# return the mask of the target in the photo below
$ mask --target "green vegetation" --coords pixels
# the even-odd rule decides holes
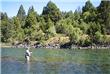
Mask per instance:
[[[76,9],[75,12],[70,11],[68,12],[61,12],[60,10],[53,2],[49,1],[45,7],[44,7],[41,15],[37,14],[37,12],[35,11],[33,6],[30,7],[28,11],[27,16],[26,14],[22,4],[21,5],[17,14],[18,15],[11,18],[8,17],[7,13],[5,13],[1,12],[1,42],[6,43],[14,43],[15,41],[22,42],[23,42],[25,38],[29,38],[31,42],[32,41],[37,41],[41,42],[41,43],[49,40],[50,38],[55,37],[58,35],[65,35],[65,37],[69,37],[70,41],[70,43],[77,45],[84,46],[92,45],[93,44],[106,45],[110,45],[110,1],[101,1],[100,5],[98,7],[94,7],[90,1],[91,0],[88,0],[82,8],[82,10],[80,9]],[[66,40],[65,42],[67,42]]]

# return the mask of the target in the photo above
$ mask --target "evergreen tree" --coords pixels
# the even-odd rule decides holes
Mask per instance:
[[[40,25],[39,25],[43,32],[46,33],[46,27],[47,29],[46,23],[43,17],[41,15],[40,19],[40,23],[39,21]]]
[[[36,29],[37,24],[36,17],[36,12],[34,10],[33,6],[29,8],[28,13],[26,20],[26,22],[24,26],[24,28],[31,28]]]
[[[34,10],[33,6],[29,8],[28,13],[24,27],[26,30],[25,29],[27,36],[31,36],[33,29],[35,31],[37,26],[36,15],[35,11]]]
[[[64,19],[69,17],[74,18],[74,16],[72,15],[74,15],[72,11],[68,11],[70,12],[66,12],[64,16],[66,17]]]
[[[75,10],[74,13],[74,19],[78,21],[82,20],[81,19],[81,15],[82,13],[80,7],[77,7],[79,8]]]
[[[18,41],[19,42],[23,40],[25,38],[24,31],[22,28],[22,26],[18,17],[13,17],[13,24],[12,22],[13,27],[12,31],[13,35],[10,37],[13,38],[13,41]]]
[[[38,24],[36,17],[37,16],[35,11],[34,10],[33,6],[29,8],[28,13],[24,27],[26,36],[30,38],[31,40],[35,40],[38,35],[39,31],[41,30],[39,26],[39,22]]]
[[[1,12],[1,20],[8,20],[8,17],[6,12],[4,13]]]
[[[31,12],[35,12],[34,7],[33,6],[29,7],[28,14],[28,16]]]
[[[94,7],[90,1],[91,0],[88,0],[85,4],[85,5],[82,9],[82,11],[83,13],[89,11],[93,11],[94,9]]]
[[[100,5],[97,7],[98,13],[98,17],[97,18],[99,23],[104,25],[103,26],[105,29],[106,27],[106,33],[110,34],[110,1],[101,1]]]
[[[49,19],[48,20],[46,27],[47,25],[47,29],[48,33],[53,34],[57,33],[56,32],[56,30],[53,22]]]
[[[88,0],[85,4],[85,5],[82,9],[82,16],[83,20],[87,23],[92,22],[96,22],[96,9],[92,4],[90,1],[91,0]]]
[[[61,34],[62,37],[62,34],[69,37],[70,39],[70,43],[84,45],[89,45],[93,43],[100,44],[110,44],[110,37],[106,34],[110,34],[110,1],[101,1],[100,5],[96,8],[94,7],[90,1],[91,0],[88,0],[85,4],[82,9],[82,13],[81,11],[77,9],[74,13],[71,11],[67,12],[63,12],[61,13],[59,9],[53,2],[49,1],[45,7],[44,6],[43,11],[41,15],[38,15],[35,11],[33,6],[30,7],[26,16],[25,11],[22,4],[18,11],[17,16],[10,18],[7,15],[7,13],[0,13],[1,15],[1,19],[0,17],[1,23],[1,41],[4,42],[22,41],[26,38],[28,37],[32,41],[40,41],[49,39],[49,38],[54,36],[57,34]]]
[[[80,17],[81,13],[77,10],[75,10],[74,15],[74,19],[79,21],[80,19]]]
[[[26,15],[25,11],[23,7],[23,5],[21,5],[18,11],[17,16],[20,20],[21,21],[23,21],[24,20]]]
[[[12,25],[9,21],[10,21],[7,15],[7,13],[1,13],[1,41],[4,42],[10,42],[9,38],[12,36],[12,32],[11,31],[13,26]]]
[[[57,7],[53,2],[49,1],[46,7],[43,8],[43,10],[42,15],[43,15],[45,20],[48,21],[47,19],[49,18],[54,22],[56,23],[61,17],[61,13],[59,9]]]

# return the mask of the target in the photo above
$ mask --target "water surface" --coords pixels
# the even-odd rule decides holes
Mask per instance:
[[[65,50],[61,49],[62,50],[50,49],[31,49],[32,53],[31,61],[26,63],[24,55],[25,49],[21,48],[2,48],[1,51],[2,52],[1,57],[2,57],[1,61],[1,65],[2,69],[1,70],[2,74],[110,74],[110,50],[106,49],[100,50],[82,50],[77,49],[73,50],[68,50],[70,49]]]

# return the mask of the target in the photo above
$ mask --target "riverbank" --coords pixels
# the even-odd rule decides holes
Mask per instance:
[[[105,46],[107,47],[101,46],[97,46],[93,47],[95,46],[82,47],[78,46],[79,47],[75,46],[77,47],[66,48],[62,48],[50,47],[39,47],[37,48],[41,48],[54,49],[110,49],[110,46]],[[3,45],[2,43],[1,48],[26,48],[23,46],[19,46],[7,45]],[[32,48],[36,48],[38,47],[32,46],[30,47]]]
[[[11,44],[7,43],[0,43],[0,47],[3,48],[9,48],[13,47]]]
[[[44,44],[38,43],[34,44],[34,43],[30,45],[28,45],[32,48],[42,48],[55,49],[110,49],[110,45],[98,45],[86,46],[84,47],[75,45],[71,44],[73,45],[69,44],[66,44],[62,45],[58,43],[59,44],[52,43]],[[3,48],[25,48],[28,46],[26,44],[20,43],[13,45],[10,43],[0,43],[0,47]]]

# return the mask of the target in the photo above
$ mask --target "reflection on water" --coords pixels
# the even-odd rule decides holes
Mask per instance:
[[[42,62],[30,62],[18,61],[20,62],[13,60],[10,61],[6,60],[2,60],[2,74],[16,74],[14,73],[19,74],[110,74],[110,69],[109,71],[110,67],[110,64],[106,65],[102,64],[80,64],[76,63],[64,62],[56,62],[52,63]]]
[[[106,54],[103,53],[103,54],[102,53],[98,53],[96,54],[94,52],[91,52],[91,54],[89,52],[86,51],[84,51],[87,52],[86,54],[89,56],[85,56],[85,53],[78,51],[77,54],[75,53],[76,51],[74,51],[74,54],[72,52],[69,52],[70,53],[73,54],[72,57],[74,57],[74,58],[70,58],[70,56],[69,56],[69,61],[67,57],[63,56],[64,60],[67,59],[66,61],[63,61],[61,62],[61,61],[58,61],[56,62],[56,61],[51,61],[50,63],[49,61],[43,61],[43,60],[39,61],[38,59],[33,61],[31,60],[30,62],[25,62],[25,58],[24,57],[21,57],[21,56],[24,56],[22,55],[20,56],[19,54],[16,56],[17,55],[12,53],[12,54],[8,53],[8,49],[6,53],[6,49],[5,52],[2,51],[3,53],[2,53],[1,67],[3,68],[1,69],[2,74],[110,74],[110,54],[107,53]],[[50,58],[49,58],[50,56],[47,58],[47,56],[46,56],[47,54],[45,55],[46,56],[46,59],[49,59],[50,60]],[[20,52],[21,50],[19,50],[20,54],[24,54]],[[44,51],[43,52],[41,51],[42,53],[44,53]],[[18,52],[18,50],[15,51]],[[37,54],[37,56],[40,56]],[[45,57],[43,56],[44,59]],[[68,53],[67,51],[66,53]],[[74,54],[76,54],[75,56]],[[13,51],[14,52],[15,50]],[[73,59],[73,60],[70,60]],[[88,54],[89,53],[89,55]],[[97,54],[99,54],[97,55]],[[78,55],[76,56],[76,55]],[[80,56],[82,56],[80,57]],[[35,59],[35,57],[34,58]],[[90,58],[88,59],[88,58]],[[22,50],[23,51],[23,50]],[[105,51],[104,51],[105,52]],[[108,51],[107,51],[108,52]],[[34,52],[33,52],[34,53]],[[14,56],[13,56],[14,55]],[[19,56],[18,55],[19,55]],[[74,55],[74,56],[73,56]],[[99,56],[98,56],[99,55]],[[102,56],[101,55],[102,55]]]
[[[26,63],[26,68],[27,72],[26,70],[27,73],[25,74],[30,74],[30,62],[28,60]]]

